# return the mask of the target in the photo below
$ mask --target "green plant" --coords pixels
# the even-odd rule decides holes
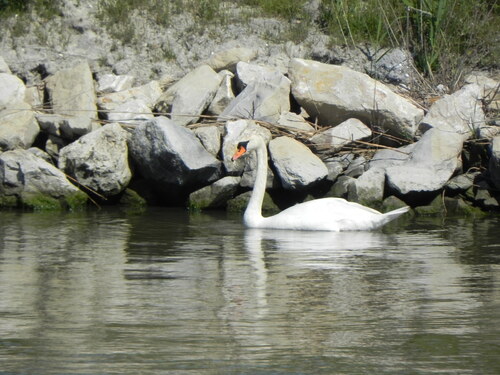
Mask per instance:
[[[356,1],[338,0],[322,0],[319,23],[323,30],[339,41],[347,45],[355,45],[361,42],[368,42],[376,45],[385,44],[387,40],[388,29],[386,26],[386,17],[382,14],[383,10],[378,6],[379,0]]]
[[[241,2],[245,5],[254,6],[258,6],[264,11],[265,15],[272,16],[277,16],[289,20],[303,16],[303,7],[307,0],[292,0],[294,1],[286,0],[244,0]]]
[[[56,15],[60,15],[61,0],[0,0],[0,15],[4,16],[8,16],[19,13],[27,13],[34,10],[37,14],[45,19],[50,19]]]
[[[322,0],[319,22],[320,27],[334,39],[347,45],[356,46],[366,42],[378,47],[402,47],[408,49],[413,54],[416,66],[423,76],[432,81],[445,83],[452,89],[457,85],[466,70],[478,66],[492,65],[497,67],[500,60],[500,8],[497,1],[480,0],[474,1],[446,0]]]

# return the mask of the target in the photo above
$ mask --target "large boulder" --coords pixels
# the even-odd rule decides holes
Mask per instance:
[[[284,188],[288,190],[301,190],[315,184],[324,179],[328,176],[328,170],[325,164],[304,145],[290,137],[283,136],[273,139],[269,144],[269,151],[272,162]]]
[[[22,206],[35,209],[56,209],[64,207],[75,208],[82,206],[86,203],[87,196],[79,190],[67,180],[65,175],[56,167],[26,150],[19,149],[5,152],[0,154],[0,205],[5,206]]]
[[[203,65],[190,72],[173,85],[168,88],[166,92],[162,94],[155,106],[156,111],[163,113],[169,113],[171,118],[176,124],[184,126],[198,121],[199,117],[212,101],[219,88],[222,79],[223,78],[207,65]]]
[[[6,109],[11,108],[20,102],[24,102],[26,88],[22,80],[15,76],[11,74],[5,73],[0,73],[0,111]]]
[[[96,96],[92,74],[89,66],[87,62],[82,62],[74,67],[59,71],[45,79],[45,85],[49,99],[54,113],[73,116],[83,116],[91,118],[97,118]]]
[[[254,81],[248,84],[245,88],[225,109],[219,117],[220,121],[239,119],[250,119],[276,123],[282,113],[290,111],[290,102],[289,98],[290,88],[290,80],[280,73],[276,73],[266,81]]]
[[[156,81],[152,81],[141,86],[135,87],[122,91],[110,93],[99,97],[98,101],[98,105],[103,116],[110,121],[136,121],[153,118],[153,114],[152,110],[156,102],[162,93],[161,85]]]
[[[408,100],[392,91],[389,87],[371,78],[365,74],[357,72],[345,67],[321,63],[314,61],[298,59],[291,59],[288,72],[292,83],[291,87],[293,96],[302,107],[312,116],[317,118],[319,124],[327,126],[336,125],[350,118],[356,118],[367,124],[375,126],[393,135],[404,138],[411,139],[415,132],[417,125],[424,115],[423,111]]]
[[[483,90],[478,84],[469,84],[451,95],[446,95],[433,104],[419,125],[419,131],[424,132],[431,128],[435,128],[445,132],[454,132],[461,135],[465,140],[476,136],[479,129],[483,128],[485,124],[485,115],[483,111],[481,101]]]
[[[193,191],[217,180],[221,174],[221,163],[203,147],[199,140],[191,130],[177,124],[166,117],[161,116],[141,124],[135,128],[129,139],[130,154],[140,175],[153,184],[156,189],[180,190]]]
[[[410,159],[413,150],[417,143],[413,143],[397,148],[385,148],[378,150],[372,158],[369,163],[369,168],[381,168],[385,170],[387,168],[396,165],[400,165],[406,162]]]
[[[69,175],[76,179],[80,184],[93,190],[105,196],[112,196],[118,194],[126,188],[131,178],[131,172],[128,163],[127,134],[118,123],[112,123],[105,126],[80,138],[76,141],[61,149],[59,156],[59,168]]]
[[[24,102],[17,102],[12,109],[8,109],[0,110],[0,150],[9,150],[19,148],[29,148],[33,143],[39,133],[40,129],[30,106]]]
[[[265,66],[243,62],[239,62],[236,66],[236,82],[237,88],[241,91],[247,86],[253,83],[258,82],[264,82],[273,81],[277,82],[281,79],[282,73],[276,69],[268,66]]]
[[[424,200],[424,196],[440,191],[461,165],[459,158],[462,150],[463,140],[460,134],[443,132],[437,129],[431,129],[423,135],[421,139],[414,146],[408,159],[400,164],[386,168],[386,176],[388,185],[398,196],[414,195],[408,199],[416,199],[414,203],[418,204],[418,194],[420,194]]]

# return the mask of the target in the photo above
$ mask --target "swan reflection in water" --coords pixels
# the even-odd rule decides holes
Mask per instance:
[[[259,307],[264,309],[267,305],[267,297],[268,267],[266,263],[266,255],[263,249],[269,249],[272,253],[272,258],[281,258],[275,263],[281,267],[286,264],[288,269],[283,272],[317,269],[338,269],[350,267],[345,258],[363,255],[377,249],[384,249],[390,241],[391,236],[378,232],[369,231],[349,232],[307,231],[297,231],[262,229],[246,229],[244,240],[245,247],[252,267],[254,271],[256,300]],[[262,309],[260,313],[266,313]]]

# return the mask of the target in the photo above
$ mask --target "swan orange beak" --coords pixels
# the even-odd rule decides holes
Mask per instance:
[[[245,146],[241,145],[239,145],[237,150],[235,154],[232,156],[231,160],[234,161],[241,157],[247,150],[246,150]]]

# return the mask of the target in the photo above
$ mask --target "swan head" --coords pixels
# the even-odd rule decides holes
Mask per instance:
[[[256,135],[252,135],[252,136],[247,139],[249,140],[244,140],[239,142],[237,146],[237,150],[233,156],[232,156],[231,160],[234,161],[241,157],[242,156],[251,152],[265,145],[264,141],[261,136]]]

